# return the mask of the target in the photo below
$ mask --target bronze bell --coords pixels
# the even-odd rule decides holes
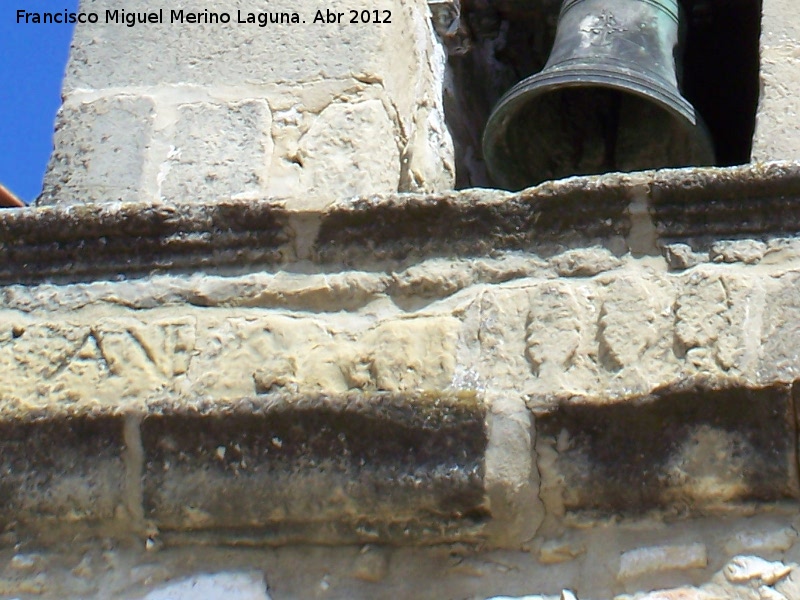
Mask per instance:
[[[483,138],[483,154],[490,174],[499,187],[516,190],[544,181],[574,175],[710,164],[714,163],[713,145],[702,119],[679,91],[676,63],[681,26],[679,0],[564,0],[559,17],[554,46],[543,71],[519,82],[500,99],[489,117]]]

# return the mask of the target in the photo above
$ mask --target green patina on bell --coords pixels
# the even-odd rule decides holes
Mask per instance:
[[[678,0],[565,0],[560,13],[553,50],[544,69],[514,86],[498,102],[488,120],[483,139],[484,158],[491,176],[499,187],[515,191],[543,181],[569,176],[656,168],[714,164],[714,153],[712,141],[699,115],[679,91],[676,58],[679,46],[681,20]]]

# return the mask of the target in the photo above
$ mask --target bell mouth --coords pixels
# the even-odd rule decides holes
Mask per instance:
[[[627,172],[659,168],[710,165],[715,163],[712,142],[704,124],[689,102],[663,82],[631,72],[601,71],[594,66],[590,69],[566,69],[562,72],[545,71],[521,81],[502,97],[489,117],[483,138],[483,152],[488,171],[497,186],[514,191],[546,181],[576,175],[588,175],[619,171]]]

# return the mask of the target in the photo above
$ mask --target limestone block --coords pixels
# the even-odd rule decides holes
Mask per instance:
[[[363,343],[368,353],[366,361],[362,360],[361,364],[368,364],[376,388],[383,391],[440,390],[449,386],[455,373],[456,342],[460,324],[457,319],[450,317],[430,317],[404,320],[393,320],[379,326],[364,336]]]
[[[302,319],[266,313],[202,321],[203,335],[198,347],[202,360],[196,362],[192,373],[198,386],[211,396],[229,398],[284,389],[308,391],[341,392],[351,389],[391,391],[441,390],[448,387],[455,374],[456,339],[461,323],[452,317],[428,317],[413,319],[390,320],[359,332],[345,331],[317,319]]]
[[[182,105],[178,109],[178,117],[172,133],[166,133],[171,148],[166,160],[162,164],[158,175],[159,195],[162,199],[185,201],[236,197],[255,198],[262,196],[268,177],[268,166],[272,154],[271,113],[266,101],[260,99],[226,104],[199,103]]]
[[[57,400],[76,406],[93,406],[128,401],[136,403],[158,391],[180,388],[180,379],[187,371],[194,351],[195,337],[194,323],[191,318],[177,317],[146,323],[136,318],[97,318],[87,323],[76,320],[47,321],[31,323],[17,314],[0,328],[0,364],[11,376],[0,381],[0,392],[7,401],[35,407],[40,400],[43,404]]]
[[[650,365],[654,362],[665,364],[664,357],[669,354],[669,340],[662,334],[672,326],[661,305],[670,306],[648,283],[637,278],[621,276],[608,279],[599,317],[598,336],[599,353],[598,358],[604,369],[610,372],[618,372],[621,377],[634,379],[633,375],[628,375],[625,371],[650,371]],[[638,379],[645,375],[640,373]]]
[[[489,441],[485,456],[485,480],[492,509],[493,520],[487,529],[493,544],[503,547],[513,547],[528,542],[537,532],[545,516],[544,506],[539,494],[539,476],[535,468],[533,442],[535,433],[530,415],[521,398],[503,395],[502,397],[486,397],[490,410],[488,417]]]
[[[531,364],[534,375],[546,377],[553,371],[567,371],[576,358],[581,339],[581,307],[571,291],[555,284],[542,289],[537,304],[532,307],[526,332],[526,355]]]
[[[399,189],[411,192],[423,192],[452,189],[455,181],[454,147],[441,105],[432,97],[419,106],[414,116],[413,123],[408,142],[403,150],[401,174]],[[437,66],[436,71],[444,66]]]
[[[376,324],[353,319],[347,327],[301,313],[288,316],[265,310],[195,309],[141,313],[139,319],[128,313],[97,317],[90,312],[87,317],[36,321],[16,311],[7,311],[0,327],[0,366],[10,375],[0,381],[0,392],[9,404],[36,406],[38,401],[46,405],[56,400],[81,405],[125,403],[138,404],[168,391],[183,397],[195,393],[207,397],[227,399],[283,390],[335,393],[356,389],[375,391],[442,391],[450,386],[456,374],[457,340],[463,324],[455,317],[430,315],[407,319],[386,319]]]
[[[793,10],[795,6],[791,0],[766,0],[763,4],[761,27],[762,46],[771,47],[785,43],[796,42],[800,37],[800,20]]]
[[[560,277],[588,277],[617,268],[621,265],[621,261],[606,248],[593,248],[570,250],[552,258],[551,263]]]
[[[709,258],[715,262],[757,264],[765,255],[767,248],[767,244],[759,240],[727,240],[713,243],[709,251]]]
[[[480,353],[479,374],[485,379],[487,387],[492,387],[509,378],[522,381],[529,376],[531,367],[526,358],[526,343],[524,333],[528,319],[529,291],[517,289],[503,290],[486,290],[476,300],[478,312],[478,332],[477,336],[480,341]]]
[[[57,117],[53,152],[46,173],[43,192],[37,203],[44,204],[82,202],[133,201],[138,200],[146,158],[145,151],[152,135],[155,106],[151,98],[140,95],[117,95],[86,101],[76,100],[65,103]]]
[[[763,290],[743,275],[733,276],[720,271],[699,268],[687,276],[676,301],[674,346],[676,354],[692,367],[705,372],[747,372],[757,363],[758,350],[753,339],[747,333],[761,315],[763,300]]]
[[[797,342],[800,331],[800,300],[797,293],[797,287],[800,283],[800,274],[790,272],[766,282],[766,303],[763,320],[760,374],[763,379],[778,379],[789,382],[800,374],[800,347]]]
[[[326,107],[316,118],[306,134],[300,139],[297,159],[302,166],[301,188],[313,196],[322,196],[327,204],[336,199],[341,199],[378,192],[398,190],[400,176],[400,158],[392,120],[379,100],[375,99],[354,103],[335,103]]]
[[[347,8],[391,11],[391,23],[350,24],[352,16],[342,7],[339,12],[345,13],[337,23],[313,23],[319,5],[309,1],[269,3],[265,0],[204,0],[189,7],[163,5],[151,0],[131,0],[124,5],[125,13],[131,14],[163,10],[161,23],[151,23],[128,27],[121,23],[105,23],[106,11],[124,8],[111,0],[81,0],[80,11],[99,13],[100,23],[76,28],[64,86],[66,94],[78,90],[179,84],[240,86],[345,78],[356,72],[367,79],[373,76],[384,76],[412,67],[414,59],[415,34],[403,36],[403,29],[411,29],[409,9],[384,0],[372,4],[356,3]],[[240,14],[245,21],[249,12],[275,17],[277,13],[297,14],[299,23],[238,23]],[[230,23],[210,22],[188,23],[186,14],[227,13]],[[171,21],[172,11],[182,10],[185,22]],[[385,65],[395,60],[398,67],[386,73]]]

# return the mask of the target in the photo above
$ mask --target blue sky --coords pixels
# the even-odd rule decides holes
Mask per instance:
[[[17,2],[3,0],[0,15],[0,103],[0,182],[25,201],[31,201],[39,194],[45,167],[51,151],[55,114],[61,102],[60,91],[73,25],[25,25],[16,23],[16,10],[59,12],[77,10],[78,0],[28,0]]]

